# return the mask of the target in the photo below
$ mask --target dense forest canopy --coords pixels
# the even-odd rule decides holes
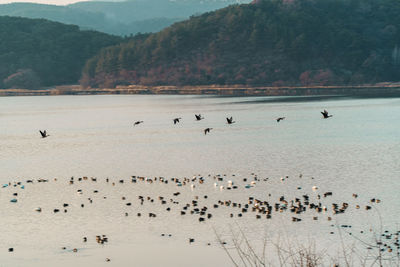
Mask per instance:
[[[78,26],[66,25],[41,19],[32,19],[9,17],[0,17],[0,88],[8,88],[12,87],[27,88],[36,88],[39,86],[46,86],[62,84],[77,83],[81,75],[82,69],[87,59],[93,56],[102,48],[107,46],[114,45],[122,41],[122,38],[92,31],[80,31]]]
[[[396,0],[257,0],[251,4],[235,5],[213,12],[207,13],[173,25],[160,32],[116,46],[104,49],[86,63],[81,81],[84,86],[107,87],[123,84],[144,84],[153,85],[168,84],[175,85],[220,84],[283,85],[340,84],[354,84],[400,80],[400,1]]]

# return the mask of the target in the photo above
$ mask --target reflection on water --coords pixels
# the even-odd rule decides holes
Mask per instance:
[[[172,194],[176,188],[171,186],[119,187],[117,192],[104,184],[104,178],[127,179],[132,175],[175,177],[191,177],[195,174],[227,174],[242,178],[256,172],[261,177],[270,177],[267,184],[252,189],[251,194],[262,197],[270,193],[274,196],[296,194],[299,185],[309,191],[314,184],[323,190],[336,192],[334,199],[351,201],[351,194],[358,191],[362,204],[375,196],[382,200],[380,211],[384,225],[394,227],[400,218],[398,177],[400,173],[400,98],[372,99],[340,99],[312,98],[318,102],[298,98],[252,97],[234,98],[179,96],[43,96],[39,97],[0,97],[0,182],[44,178],[49,179],[58,178],[59,183],[29,185],[24,191],[19,189],[21,196],[15,206],[9,203],[15,190],[11,187],[0,190],[2,226],[4,230],[0,247],[0,258],[6,257],[13,266],[43,266],[43,258],[55,264],[65,261],[65,266],[76,265],[84,266],[105,264],[97,244],[84,248],[77,258],[59,250],[61,243],[80,244],[83,235],[108,234],[119,242],[112,242],[106,249],[116,259],[108,264],[127,267],[133,258],[127,257],[127,248],[139,251],[135,262],[142,266],[149,262],[149,247],[170,253],[177,247],[197,260],[198,266],[211,263],[196,253],[205,253],[218,264],[229,264],[222,251],[195,243],[195,249],[187,246],[186,238],[194,234],[193,225],[204,243],[214,239],[209,223],[198,226],[198,221],[166,215],[151,222],[123,218],[121,208],[112,206],[124,195],[132,195],[132,199],[144,192],[155,197],[159,194]],[[77,189],[95,190],[92,184],[67,186],[70,176],[93,176],[103,180],[96,188],[113,199],[103,205],[96,200],[90,210],[76,211],[57,217],[50,213],[36,214],[33,210],[38,204],[51,210],[57,205],[68,201],[79,207],[81,199],[76,194]],[[210,180],[201,193],[212,195],[217,199],[226,197],[244,200],[249,197],[249,191],[243,190],[238,193],[215,192]],[[303,222],[300,237],[319,236],[327,232],[328,222],[323,222],[319,231]],[[341,217],[343,221],[365,226],[370,218],[364,214],[355,216],[349,215]],[[258,223],[254,228],[273,228],[277,225],[288,224],[286,231],[291,231],[291,221],[277,218],[267,225]],[[190,265],[190,257],[176,257],[169,266]],[[14,259],[4,250],[13,244],[24,252],[14,253]],[[304,181],[294,180],[281,184],[281,176],[298,177],[303,173]],[[160,230],[174,232],[173,239],[159,239]],[[334,117],[322,120],[320,112],[326,108]],[[163,260],[152,259],[150,266],[162,266]],[[195,122],[194,113],[201,113],[206,119]],[[229,126],[224,119],[232,115],[236,123]],[[51,135],[41,140],[39,130],[45,130]],[[217,218],[214,225],[221,228],[225,221]],[[203,130],[208,127],[214,128],[209,135],[204,135]],[[278,124],[275,119],[281,115],[287,118]],[[172,119],[182,117],[181,123],[174,125]],[[133,121],[144,120],[143,124],[133,127]],[[196,193],[189,193],[188,200]],[[160,213],[160,206],[153,211]],[[241,220],[247,225],[251,221]],[[180,225],[179,232],[174,225]]]
[[[298,103],[302,102],[325,101],[350,100],[376,99],[378,98],[385,99],[392,99],[399,98],[398,94],[380,96],[374,95],[370,95],[361,95],[360,96],[356,95],[352,96],[346,95],[326,95],[304,96],[286,96],[264,97],[257,97],[249,98],[245,100],[241,101],[235,101],[228,103],[224,104],[239,104],[262,103],[287,103],[291,102]],[[223,96],[217,96],[220,97],[225,97]]]

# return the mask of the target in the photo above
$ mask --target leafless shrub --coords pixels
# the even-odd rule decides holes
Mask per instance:
[[[324,248],[318,248],[314,240],[297,244],[294,240],[281,235],[275,240],[264,234],[263,240],[250,241],[249,237],[237,223],[235,226],[230,226],[230,234],[224,237],[214,228],[216,239],[231,261],[233,265],[237,267],[242,266],[246,267],[277,266],[309,267],[326,266],[344,266],[348,267],[363,266],[400,266],[400,256],[398,247],[392,247],[382,240],[386,235],[382,231],[382,227],[379,232],[371,230],[371,234],[366,241],[356,236],[352,235],[354,242],[344,242],[343,234],[348,233],[337,226],[338,231],[340,238],[339,250],[337,255],[333,256]],[[398,243],[399,235],[395,233],[394,244]]]

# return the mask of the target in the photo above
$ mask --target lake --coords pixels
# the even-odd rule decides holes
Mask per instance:
[[[354,232],[398,231],[400,218],[400,98],[292,97],[229,97],[195,96],[116,95],[110,96],[62,96],[0,97],[0,183],[9,185],[0,189],[0,228],[0,266],[205,266],[231,266],[231,262],[216,238],[215,230],[232,246],[232,229],[240,229],[256,243],[267,235],[273,240],[282,236],[295,243],[316,242],[318,247],[340,254],[340,240],[347,245],[357,243]],[[302,221],[294,223],[290,212],[276,213],[271,220],[257,219],[250,213],[239,217],[227,207],[213,210],[213,218],[204,222],[198,222],[198,215],[179,215],[183,205],[198,197],[201,207],[205,205],[210,209],[219,201],[231,200],[246,204],[250,197],[276,202],[283,194],[288,200],[305,194],[327,206],[329,212],[331,203],[349,203],[350,208],[345,214],[333,215],[333,220],[313,212],[301,214]],[[183,187],[173,183],[170,178],[197,178]],[[100,245],[95,242],[95,235],[106,234],[110,242]],[[131,176],[143,176],[153,179],[154,183],[142,181],[131,183]],[[323,120],[321,113],[325,108],[333,117]],[[229,180],[239,187],[235,190],[227,190]],[[39,130],[46,130],[50,137],[41,139]],[[157,182],[160,176],[171,181],[167,184]],[[165,205],[160,204],[159,195],[170,201]],[[225,122],[231,115],[236,122],[230,125]],[[204,115],[204,120],[196,121],[194,114]],[[333,196],[317,198],[326,192],[333,192]],[[63,212],[63,203],[69,203],[67,214]],[[156,212],[157,218],[148,218],[148,212]],[[351,225],[352,229],[339,229],[342,224]],[[146,197],[143,206],[138,199],[139,195]],[[180,123],[173,125],[173,118],[182,118]],[[36,179],[48,179],[49,183],[38,183]],[[204,135],[204,128],[212,128],[209,134]],[[204,183],[198,185],[199,177],[204,177]],[[282,122],[276,122],[277,117],[286,117]],[[379,199],[381,203],[371,202],[372,197]],[[61,213],[53,213],[54,208],[61,208]],[[81,242],[84,236],[88,236],[88,243]],[[363,208],[368,204],[373,208],[368,211]],[[33,210],[38,207],[42,208],[41,214]],[[134,127],[134,121],[145,121]],[[174,197],[173,193],[180,191],[182,195]],[[90,181],[90,177],[97,177],[97,182]],[[11,253],[6,250],[11,247],[16,250]],[[196,242],[188,243],[189,238],[194,238]],[[88,180],[77,181],[87,175]],[[68,183],[74,176],[74,184]],[[77,190],[83,190],[83,194],[77,194]],[[359,198],[351,197],[356,192]],[[14,197],[18,203],[10,202]],[[25,183],[30,179],[36,182]],[[364,240],[372,237],[359,237]]]

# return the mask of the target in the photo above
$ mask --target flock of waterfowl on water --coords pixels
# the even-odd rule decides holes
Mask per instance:
[[[282,214],[289,214],[290,222],[297,223],[303,221],[311,222],[323,220],[331,222],[336,215],[345,213],[350,209],[354,211],[359,210],[369,211],[382,201],[374,196],[366,203],[357,203],[359,194],[354,192],[347,201],[327,203],[334,194],[332,191],[320,192],[319,187],[315,185],[307,189],[298,186],[294,189],[299,193],[292,197],[267,193],[260,197],[253,194],[252,188],[269,181],[269,178],[260,178],[253,173],[245,178],[239,178],[234,175],[230,178],[226,175],[196,175],[190,178],[176,178],[154,177],[132,176],[128,179],[103,179],[84,177],[76,178],[72,177],[66,182],[70,186],[77,186],[76,193],[81,196],[81,203],[64,203],[51,209],[45,209],[39,205],[33,212],[42,213],[50,213],[57,217],[66,214],[72,209],[86,209],[95,201],[107,201],[111,199],[96,187],[100,183],[116,188],[115,194],[119,193],[118,187],[141,183],[152,184],[157,183],[170,186],[174,188],[170,193],[156,196],[142,192],[133,198],[133,193],[137,194],[140,192],[132,191],[132,195],[120,196],[118,205],[125,208],[121,216],[129,218],[157,220],[158,213],[151,209],[144,212],[138,207],[159,205],[158,211],[175,216],[190,217],[194,219],[193,223],[206,223],[218,217],[233,218],[240,220],[244,218],[258,220],[269,220]],[[369,244],[368,249],[378,249],[380,253],[384,253],[400,255],[399,231],[384,230],[376,240],[374,244]],[[13,188],[28,190],[32,184],[55,182],[62,183],[56,178],[52,180],[46,179],[28,180],[24,183],[20,182],[11,182],[3,184],[2,188],[13,190]],[[103,246],[109,242],[109,237],[103,233],[96,236],[82,236],[83,244],[94,241]],[[226,198],[226,195],[219,193],[237,190],[248,190],[248,198],[239,200]],[[352,226],[347,224],[337,225],[331,224],[332,227],[337,227],[350,235],[361,234],[368,231],[360,230],[356,233],[351,232]],[[197,187],[208,186],[212,189],[208,194],[196,194]],[[62,250],[78,252],[81,245],[76,244],[70,247],[61,246]],[[83,183],[91,183],[95,186],[91,190],[85,190],[78,187]],[[12,192],[11,202],[18,206],[18,192]],[[323,120],[332,117],[327,110],[321,112]],[[231,116],[225,118],[228,125],[236,123],[235,119]],[[196,238],[188,235],[187,239],[189,244],[195,243]],[[50,136],[46,131],[39,130],[41,137],[46,138]],[[200,114],[195,114],[195,120],[200,121],[206,119]],[[174,125],[181,123],[182,117],[172,119]],[[292,179],[286,176],[280,179],[282,184]],[[141,119],[133,123],[134,127],[144,123]],[[204,134],[208,135],[213,128],[204,128]],[[161,237],[171,237],[172,233],[161,233]],[[283,116],[275,119],[279,123],[287,118]],[[9,247],[8,252],[14,252],[15,248]],[[335,228],[331,229],[330,234],[335,234]],[[301,174],[296,179],[305,179]],[[211,240],[204,245],[212,245]],[[101,194],[102,198],[93,198]],[[226,241],[219,241],[225,245]],[[310,213],[312,216],[303,216]],[[186,199],[181,197],[186,194]],[[341,196],[344,200],[347,196]],[[110,262],[110,258],[104,260]]]
[[[324,119],[327,119],[333,116],[334,115],[329,115],[328,111],[326,110],[325,110],[320,113],[322,114]],[[226,117],[227,124],[233,124],[237,121],[234,121],[232,116],[230,117]],[[195,114],[195,120],[198,121],[205,119],[201,114]],[[40,133],[42,138],[45,138],[49,136],[51,136],[46,133],[46,130],[43,131],[39,130]],[[175,125],[181,121],[183,119],[180,117],[176,118],[174,118],[173,121],[174,125]],[[212,128],[209,127],[204,129],[204,134],[206,135],[214,128]],[[145,122],[141,120],[134,122],[133,126],[136,126],[141,124]],[[278,117],[276,120],[278,123],[286,118],[287,117]]]
[[[28,180],[24,182],[10,182],[2,185],[3,190],[8,190],[13,193],[10,201],[18,205],[18,196],[25,193],[30,187],[45,183],[58,183],[59,185],[72,186],[79,197],[79,203],[64,202],[47,209],[39,206],[31,212],[52,214],[59,217],[75,209],[88,209],[96,201],[108,201],[118,199],[116,204],[121,208],[121,216],[140,220],[146,217],[150,220],[157,220],[160,212],[168,216],[193,218],[192,224],[198,223],[203,224],[218,218],[242,220],[269,220],[276,216],[286,215],[294,224],[303,221],[307,223],[321,220],[332,221],[335,217],[348,211],[364,210],[368,212],[382,201],[375,197],[370,198],[368,202],[360,201],[359,192],[348,196],[340,196],[344,201],[336,202],[330,201],[336,193],[329,191],[321,191],[317,185],[300,186],[296,185],[294,197],[269,193],[267,189],[261,198],[259,191],[252,190],[258,186],[265,186],[273,178],[260,178],[257,174],[253,174],[240,178],[233,174],[229,177],[225,174],[211,175],[195,175],[190,178],[176,178],[132,176],[128,179],[100,179],[93,177],[72,177],[68,180],[55,179],[51,180],[47,179]],[[379,249],[381,253],[395,254],[400,255],[399,232],[391,232],[385,229],[380,238],[375,240],[375,244],[369,245],[368,249]],[[106,234],[100,234],[96,236],[82,236],[83,243],[96,241],[99,245],[104,245],[110,241]],[[297,177],[282,176],[277,182],[283,184],[291,180],[317,182],[314,178],[306,178],[301,174]],[[222,192],[233,192],[239,190],[247,190],[247,197],[243,199],[233,199],[227,197],[231,195]],[[347,224],[337,225],[332,224],[331,227],[338,227],[350,234],[363,234],[364,230],[351,233],[352,225]],[[168,193],[160,194],[158,190],[152,190],[152,185],[157,183],[161,186],[170,186]],[[72,247],[61,246],[62,250],[76,252],[80,250],[79,245]],[[148,184],[146,192],[137,189],[139,184]],[[187,236],[188,244],[194,243],[196,239],[194,236]],[[126,194],[121,193],[122,187],[133,190]],[[171,237],[172,233],[160,233],[162,237]],[[329,233],[333,235],[337,229],[333,228]],[[204,244],[209,246],[213,241],[209,241]],[[9,252],[14,252],[14,248],[9,248]],[[205,187],[207,191],[198,189]],[[149,209],[143,212],[144,208]],[[112,260],[107,258],[107,262]]]

